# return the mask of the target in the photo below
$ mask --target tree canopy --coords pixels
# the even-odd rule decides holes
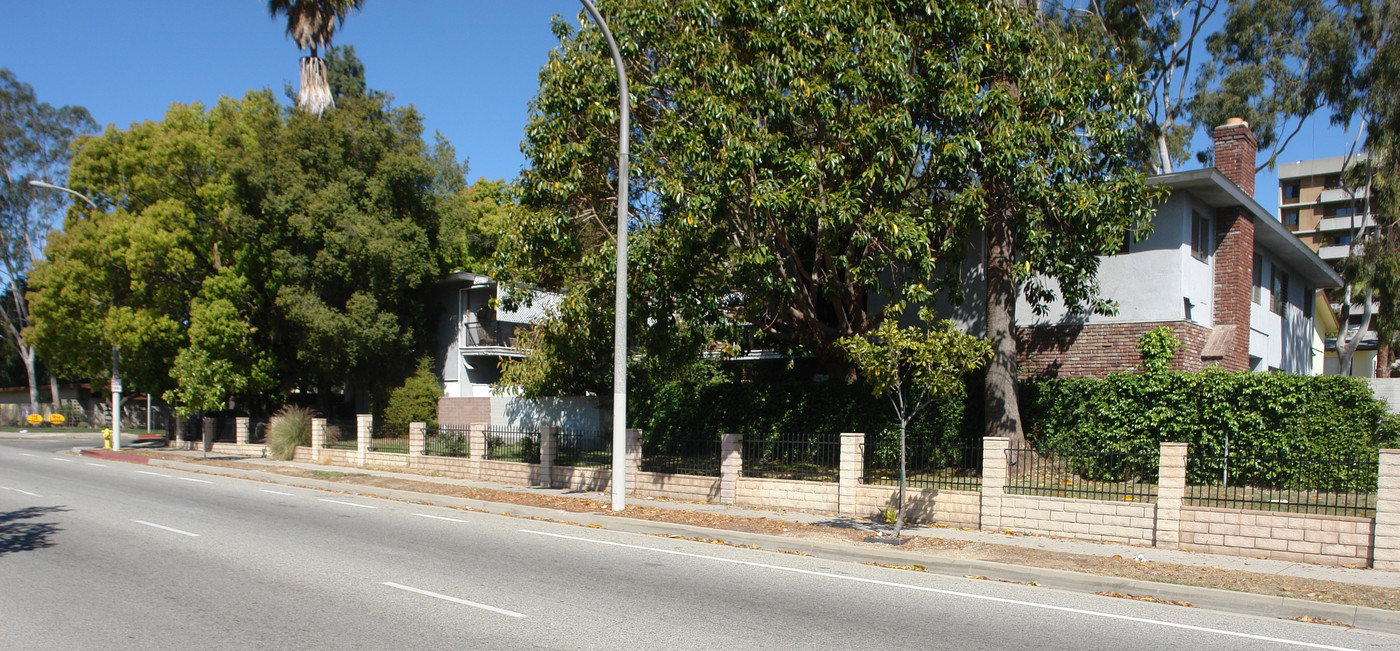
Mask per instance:
[[[32,86],[20,81],[9,69],[0,69],[0,282],[4,283],[3,302],[0,306],[0,327],[3,338],[25,367],[31,409],[37,408],[38,396],[37,352],[22,332],[30,323],[29,304],[24,298],[30,268],[42,254],[42,249],[63,208],[73,200],[63,191],[31,185],[35,181],[62,185],[65,181],[71,143],[78,136],[95,130],[96,125],[84,108],[71,106],[55,107],[37,99]]]
[[[63,232],[50,242],[47,261],[35,269],[30,294],[36,320],[29,336],[76,373],[90,377],[106,374],[111,343],[119,344],[124,354],[123,374],[144,390],[162,393],[181,410],[219,409],[231,396],[246,405],[268,393],[368,388],[402,375],[424,342],[425,320],[418,291],[444,270],[437,247],[441,198],[433,192],[436,171],[421,136],[421,120],[412,108],[391,108],[383,95],[360,96],[322,118],[284,109],[265,91],[220,101],[215,108],[174,104],[163,121],[140,123],[80,142],[70,183],[96,200],[101,211],[72,211]]]
[[[853,2],[650,2],[604,3],[602,9],[620,40],[632,90],[633,116],[632,325],[639,350],[657,333],[681,333],[663,344],[737,345],[740,326],[755,329],[764,345],[819,357],[840,377],[849,377],[849,362],[834,343],[933,301],[941,290],[960,298],[961,263],[979,234],[1006,233],[989,265],[1036,303],[1048,301],[1054,287],[1068,304],[1104,312],[1114,307],[1096,294],[1097,256],[1115,251],[1129,230],[1144,228],[1156,199],[1136,165],[1137,80],[1129,69],[1047,36],[1027,10],[983,3]],[[521,196],[541,217],[519,225],[502,255],[526,279],[548,285],[586,284],[577,312],[595,307],[613,253],[605,219],[615,204],[615,85],[598,30],[573,31],[559,23],[560,46],[543,70],[524,145],[532,166],[521,176]],[[548,329],[542,336],[585,335],[597,319],[576,317],[573,328]],[[576,350],[578,338],[561,343],[559,350]],[[1014,347],[1009,330],[992,334]]]

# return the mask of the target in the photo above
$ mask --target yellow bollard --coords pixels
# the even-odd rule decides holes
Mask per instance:
[[[104,444],[104,449],[112,449],[112,430],[109,428],[102,429]]]

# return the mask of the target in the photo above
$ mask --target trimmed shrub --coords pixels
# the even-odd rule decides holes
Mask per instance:
[[[403,384],[389,392],[378,420],[385,423],[401,423],[424,422],[431,426],[435,426],[439,398],[443,395],[443,389],[433,369],[433,361],[429,356],[420,359],[413,374],[408,377]]]
[[[267,430],[267,445],[272,457],[281,460],[289,460],[294,458],[297,446],[309,446],[311,442],[311,426],[312,414],[310,410],[300,407],[286,406],[271,418]]]
[[[1200,372],[1115,373],[1101,379],[1061,379],[1023,382],[1022,406],[1028,438],[1036,448],[1155,453],[1160,442],[1188,442],[1192,456],[1225,456],[1227,439],[1232,479],[1268,485],[1323,482],[1323,478],[1308,479],[1309,473],[1324,472],[1318,464],[1297,464],[1301,460],[1366,458],[1373,455],[1386,431],[1400,431],[1400,424],[1386,418],[1384,404],[1375,399],[1368,385],[1361,379],[1335,376],[1304,376],[1252,373],[1230,373],[1211,369]],[[1220,477],[1210,464],[1192,464],[1188,481],[1205,484]],[[1384,430],[1388,422],[1398,429]]]

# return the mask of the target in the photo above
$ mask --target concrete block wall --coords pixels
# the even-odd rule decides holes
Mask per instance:
[[[1015,495],[1007,494],[1001,500],[999,528],[1072,537],[1076,539],[1150,546],[1155,540],[1156,505],[1099,500]]]
[[[980,526],[981,504],[981,494],[977,491],[962,491],[925,488],[921,489],[907,489],[906,494],[906,519],[912,522],[933,522],[955,526],[976,528]],[[860,518],[877,517],[884,508],[897,508],[898,486],[861,485],[856,488],[853,515]]]
[[[1373,527],[1371,519],[1336,516],[1188,507],[1183,507],[1180,524],[1180,547],[1185,550],[1331,565],[1369,565],[1371,557]]]
[[[772,509],[787,509],[823,513],[835,513],[839,507],[839,486],[835,483],[785,480],[741,477],[735,484],[736,505]]]

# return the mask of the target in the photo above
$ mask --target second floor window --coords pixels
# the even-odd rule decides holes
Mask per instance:
[[[1276,314],[1283,315],[1288,304],[1288,274],[1275,267],[1272,274],[1271,297],[1271,311]]]
[[[1206,261],[1210,253],[1210,224],[1207,218],[1193,211],[1192,216],[1191,244],[1193,257],[1201,261]]]
[[[1253,271],[1252,294],[1252,300],[1255,304],[1259,304],[1261,300],[1262,268],[1262,258],[1256,251],[1253,256]]]
[[[1282,212],[1283,219],[1283,223],[1286,227],[1295,228],[1299,225],[1299,211],[1295,209],[1296,210],[1286,210]]]

